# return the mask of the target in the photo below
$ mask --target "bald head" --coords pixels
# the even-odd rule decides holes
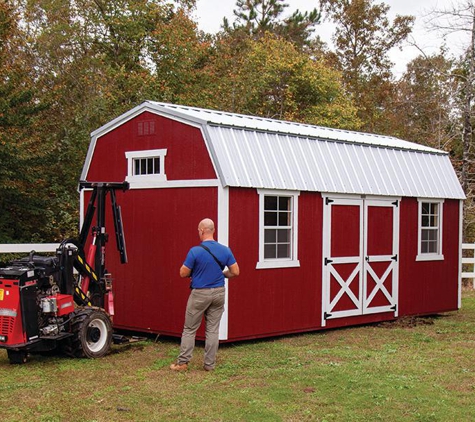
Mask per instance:
[[[203,230],[207,232],[214,232],[215,230],[214,222],[210,219],[208,218],[204,218],[199,224],[198,228]]]
[[[200,236],[201,240],[212,240],[214,237],[215,227],[214,223],[211,219],[207,218],[204,218],[199,224],[198,229]]]

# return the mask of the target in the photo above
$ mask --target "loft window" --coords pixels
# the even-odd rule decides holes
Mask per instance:
[[[298,193],[280,192],[259,190],[260,205],[260,209],[259,261],[256,268],[264,268],[287,267],[300,266],[297,257],[297,224],[298,202]]]
[[[160,165],[161,157],[150,157],[146,158],[133,158],[133,176],[142,175],[147,175],[160,174]]]
[[[165,159],[167,151],[166,149],[158,149],[156,150],[150,150],[126,152],[127,165],[128,167],[126,180],[130,182],[133,186],[148,185],[148,184],[166,180],[165,167]]]
[[[418,251],[417,260],[438,260],[443,259],[442,248],[442,229],[443,207],[443,201],[425,200],[419,200]]]

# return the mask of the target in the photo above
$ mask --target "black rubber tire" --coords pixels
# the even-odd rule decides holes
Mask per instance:
[[[8,349],[7,352],[8,357],[10,362],[10,364],[23,364],[27,362],[28,355],[27,351],[22,351],[24,350],[17,351]]]
[[[71,331],[74,335],[63,346],[63,351],[70,356],[80,358],[99,358],[104,356],[109,353],[112,342],[112,325],[110,317],[102,308],[94,307],[80,307],[75,310],[71,318]]]

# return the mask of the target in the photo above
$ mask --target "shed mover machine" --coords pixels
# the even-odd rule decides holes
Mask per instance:
[[[98,183],[80,182],[80,189],[92,189],[91,196],[79,239],[65,239],[57,249],[55,256],[41,256],[32,251],[29,256],[14,261],[5,268],[0,268],[0,347],[6,349],[11,363],[25,363],[29,353],[43,353],[59,348],[69,356],[94,358],[104,356],[110,349],[113,340],[111,316],[113,309],[112,279],[105,266],[105,246],[108,240],[108,235],[105,230],[106,198],[110,195],[118,251],[122,263],[127,263],[127,258],[122,223],[121,210],[116,201],[116,190],[128,190],[128,183]],[[91,225],[96,214],[96,225]],[[86,256],[85,245],[89,244]]]

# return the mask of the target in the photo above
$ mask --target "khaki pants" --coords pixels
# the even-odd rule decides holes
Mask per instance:
[[[224,311],[225,291],[224,287],[217,288],[197,289],[192,290],[188,300],[186,311],[184,328],[181,340],[180,353],[178,359],[179,364],[187,363],[191,360],[195,344],[195,339],[196,333],[201,324],[203,314],[205,318],[206,330],[204,365],[207,369],[214,369],[216,362],[216,356],[219,344],[219,328],[221,317]]]

